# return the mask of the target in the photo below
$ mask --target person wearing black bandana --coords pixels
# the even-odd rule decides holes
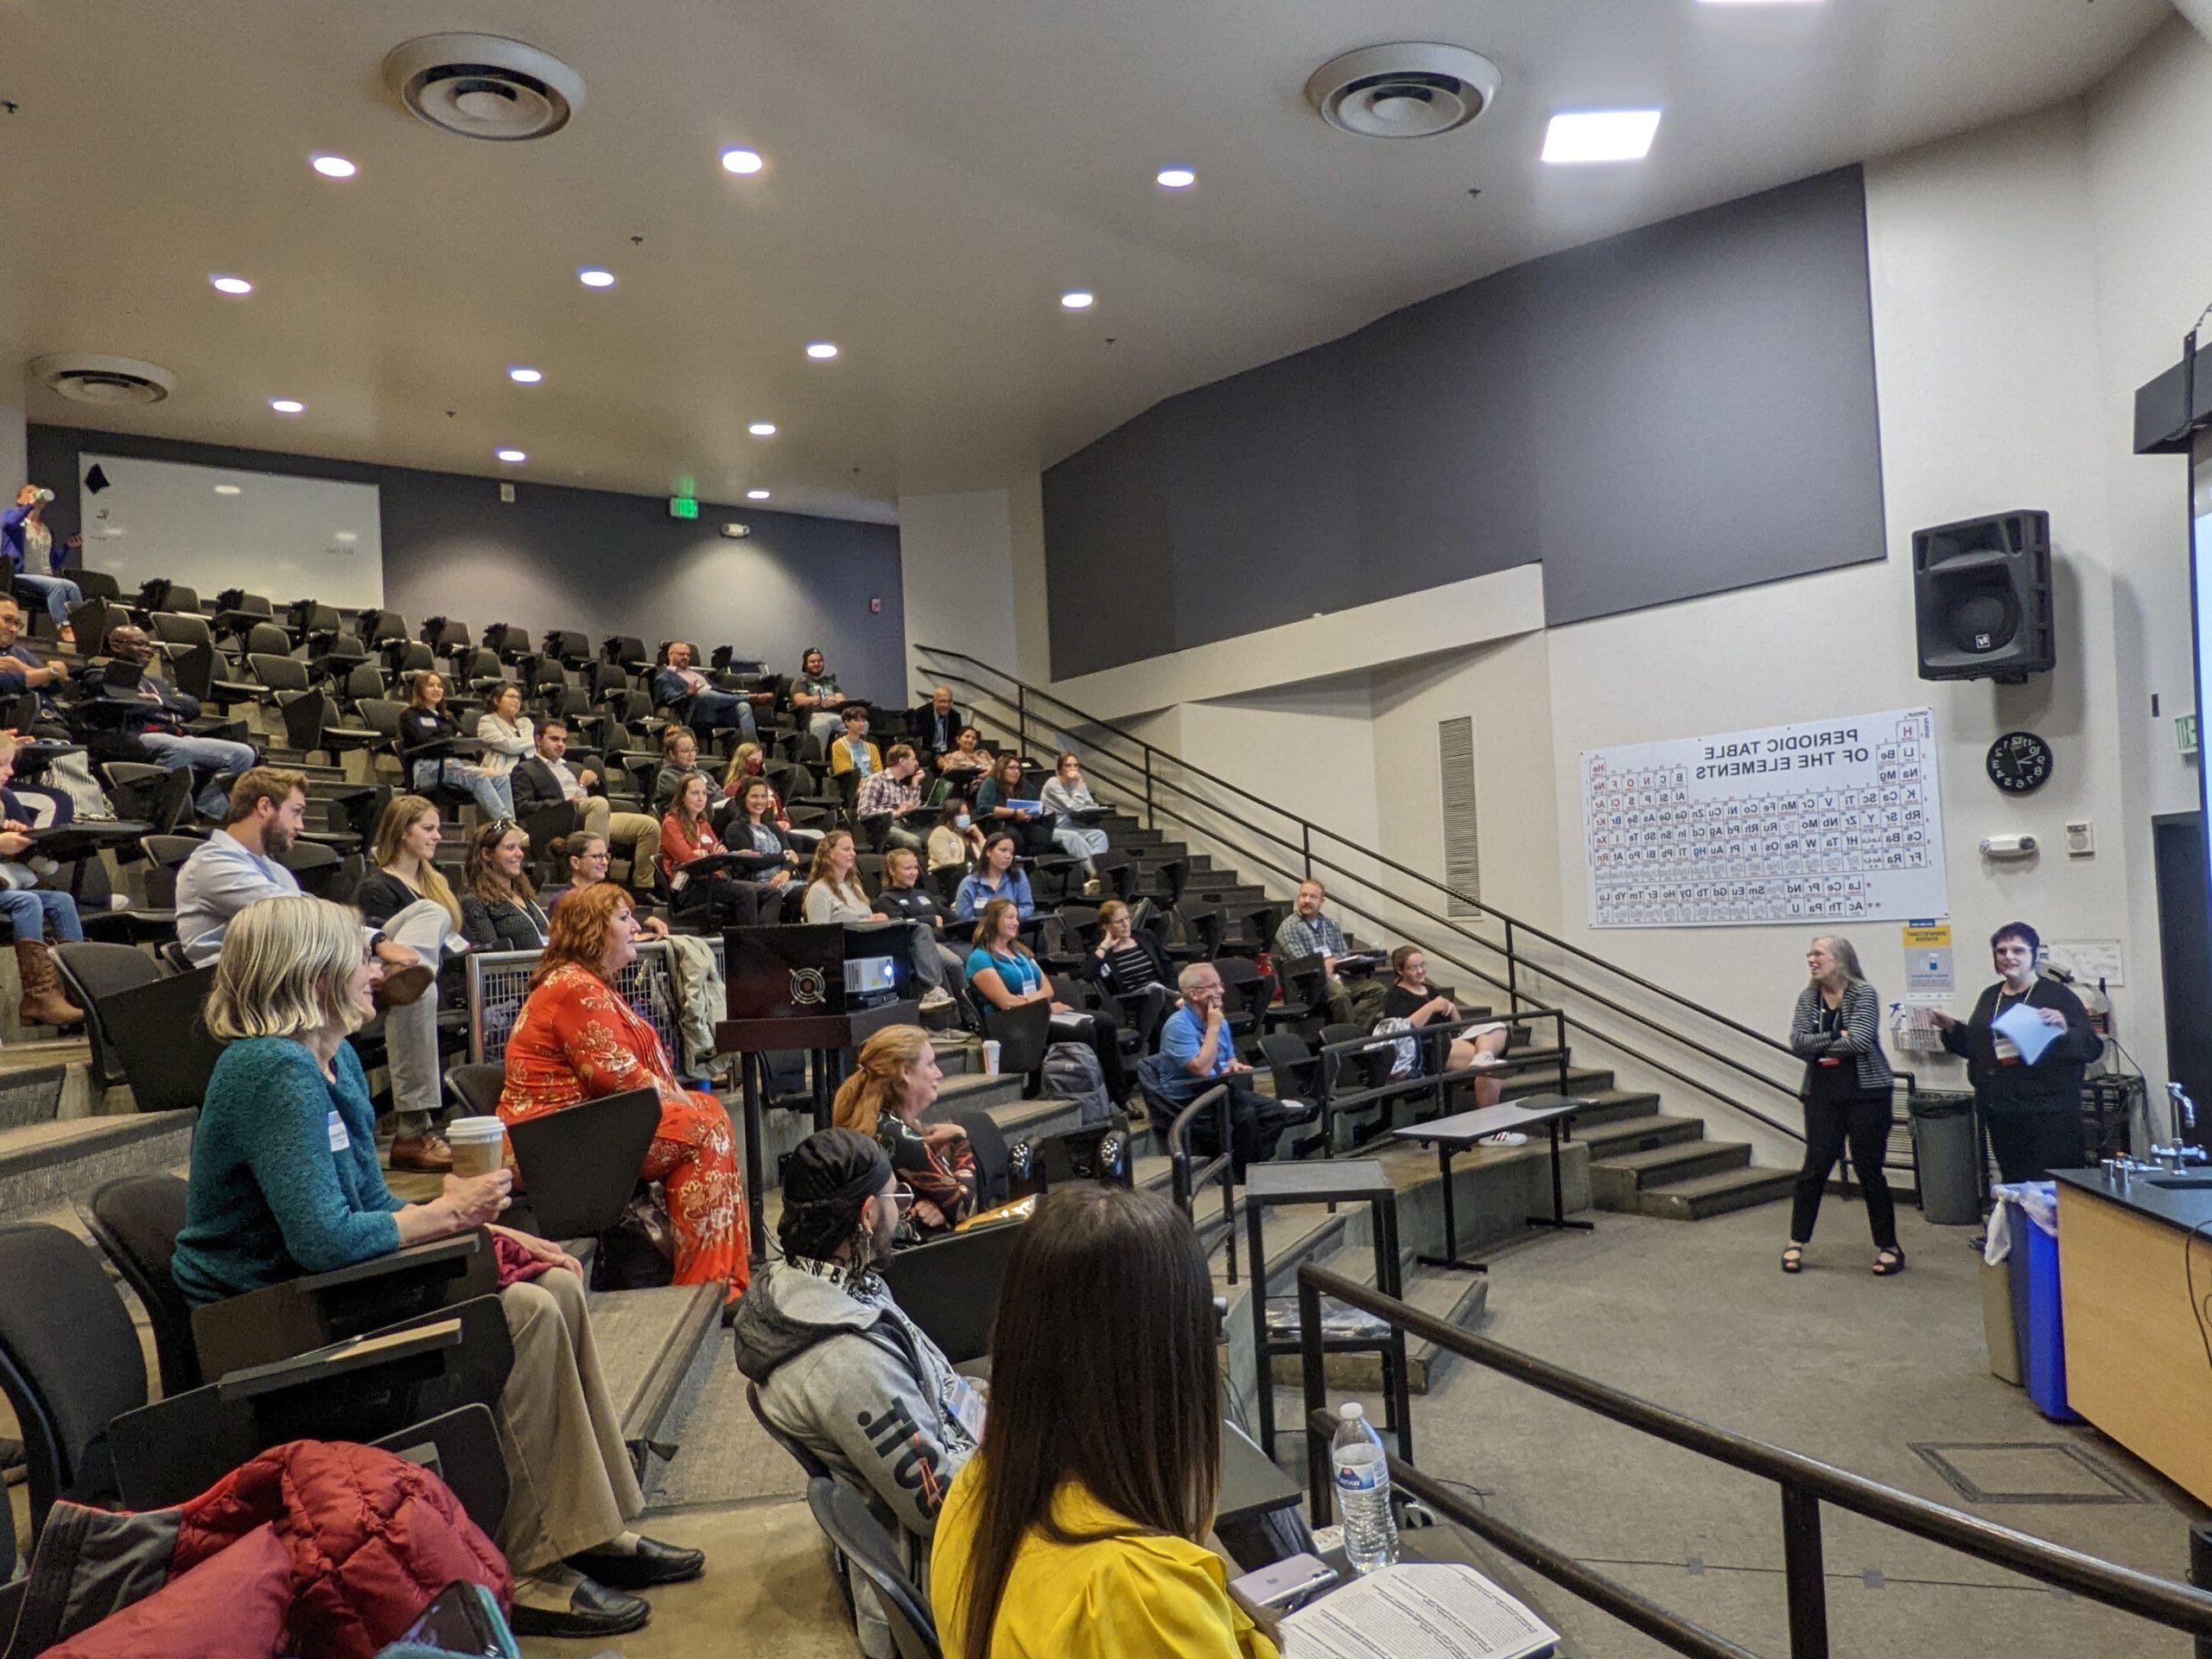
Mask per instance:
[[[779,1237],[783,1260],[757,1267],[734,1321],[737,1366],[756,1389],[761,1412],[772,1425],[812,1451],[903,1535],[914,1581],[927,1582],[927,1549],[945,1493],[981,1440],[985,1401],[978,1385],[960,1376],[934,1342],[899,1307],[873,1265],[887,1255],[909,1198],[877,1141],[849,1129],[829,1128],[808,1136],[791,1154],[785,1171]],[[889,1634],[872,1601],[856,1607],[861,1645],[872,1656],[890,1655]]]

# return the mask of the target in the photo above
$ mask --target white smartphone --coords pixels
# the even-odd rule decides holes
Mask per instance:
[[[1232,1593],[1249,1606],[1289,1611],[1338,1582],[1338,1574],[1316,1555],[1301,1552],[1236,1578],[1229,1586]]]

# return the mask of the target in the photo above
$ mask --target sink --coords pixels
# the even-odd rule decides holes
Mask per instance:
[[[2202,1191],[2212,1189],[2212,1172],[2141,1177],[2148,1185],[2164,1190]]]

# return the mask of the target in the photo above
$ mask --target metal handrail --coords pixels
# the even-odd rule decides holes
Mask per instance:
[[[1103,730],[1138,746],[1147,757],[1147,776],[1188,796],[1195,791],[1155,775],[1148,762],[1156,756],[1170,761],[1179,769],[1296,823],[1305,836],[1318,834],[1346,845],[1359,847],[1363,855],[1397,874],[1452,899],[1478,907],[1533,937],[1630,982],[1641,988],[1730,1028],[1744,1038],[1790,1054],[1787,1044],[1654,982],[1460,890],[1306,818],[1154,745],[980,658],[950,648],[921,645],[916,650],[966,662],[1015,686],[1027,697],[1037,697],[1056,707],[1086,727]],[[970,680],[976,690],[1003,699],[1003,695]]]
[[[1819,1507],[1823,1503],[2199,1638],[2212,1637],[2212,1592],[2096,1558],[1908,1493],[1796,1452],[1716,1427],[1459,1327],[1350,1279],[1306,1262],[1297,1273],[1303,1329],[1314,1334],[1303,1354],[1312,1499],[1317,1524],[1325,1522],[1330,1481],[1326,1438],[1335,1421],[1325,1406],[1324,1357],[1318,1340],[1321,1298],[1331,1297],[1462,1357],[1662,1441],[1778,1484],[1782,1490],[1792,1659],[1827,1659],[1828,1649]],[[1429,1502],[1436,1502],[1437,1484],[1393,1456],[1392,1473]],[[1523,1553],[1518,1559],[1581,1594],[1583,1590],[1554,1570],[1557,1562]],[[1666,1630],[1647,1630],[1684,1653],[1711,1653],[1715,1649],[1673,1642]],[[1490,1529],[1470,1522],[1475,1530],[1502,1542]]]
[[[1171,1165],[1171,1191],[1173,1200],[1195,1225],[1195,1201],[1198,1192],[1217,1177],[1222,1189],[1226,1233],[1226,1273],[1229,1284],[1237,1281],[1231,1106],[1229,1084],[1217,1084],[1198,1095],[1173,1118],[1166,1135]],[[1201,1112],[1217,1112],[1219,1153],[1202,1166],[1193,1169],[1189,1138],[1192,1125]]]

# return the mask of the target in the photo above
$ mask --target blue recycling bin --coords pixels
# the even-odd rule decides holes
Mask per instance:
[[[2016,1202],[2010,1217],[2018,1331],[2024,1384],[2031,1401],[2048,1419],[2063,1423],[2082,1421],[2067,1402],[2059,1259],[2056,1237],[2035,1223]]]

